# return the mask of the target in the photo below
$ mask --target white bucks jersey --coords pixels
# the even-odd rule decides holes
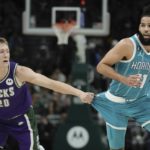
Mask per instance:
[[[136,34],[131,37],[130,38],[134,45],[134,50],[132,58],[130,60],[122,61],[121,61],[115,65],[115,70],[121,74],[125,76],[133,75],[138,74],[142,77],[142,83],[140,87],[130,87],[115,80],[112,81],[109,88],[109,91],[113,94],[117,96],[123,97],[126,99],[131,100],[135,100],[137,99],[148,95],[148,91],[150,87],[150,53],[147,52],[142,45],[138,38]]]

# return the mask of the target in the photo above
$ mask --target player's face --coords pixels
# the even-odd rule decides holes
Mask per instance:
[[[10,57],[10,53],[9,50],[8,45],[4,44],[5,43],[0,43],[0,65],[8,65]]]
[[[139,38],[140,40],[143,45],[150,45],[150,16],[145,16],[141,18],[141,21],[139,27]]]

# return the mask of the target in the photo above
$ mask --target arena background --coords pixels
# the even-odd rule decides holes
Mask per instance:
[[[27,18],[30,20],[23,20],[23,13],[26,9],[26,3],[28,0],[0,0],[0,36],[8,39],[11,51],[11,59],[16,61],[22,65],[28,66],[34,69],[35,71],[43,73],[53,79],[59,80],[73,85],[86,91],[92,91],[95,93],[101,92],[106,90],[109,82],[109,80],[103,77],[96,72],[95,68],[98,62],[110,48],[118,42],[121,38],[130,36],[137,31],[138,21],[138,16],[140,13],[142,7],[148,4],[149,0],[134,0],[130,1],[124,0],[107,0],[107,10],[110,15],[110,20],[106,18],[108,24],[103,25],[103,1],[101,0],[63,0],[59,1],[55,0],[30,0],[31,10],[31,18]],[[101,116],[88,105],[81,104],[78,98],[60,94],[41,88],[34,86],[30,86],[33,99],[33,105],[36,111],[40,138],[40,142],[44,146],[46,150],[73,150],[77,149],[84,150],[108,150],[108,145],[105,130],[105,124]],[[52,7],[75,7],[80,9],[82,17],[81,17],[79,30],[73,31],[68,40],[68,44],[58,44],[57,38],[52,27]],[[126,138],[126,150],[150,150],[149,133],[142,129],[132,120],[130,120]],[[76,20],[76,11],[64,11],[57,14],[56,20],[67,20],[71,19]],[[50,34],[38,31],[34,32],[25,32],[24,27],[27,21],[31,29],[42,28],[50,29]],[[9,138],[7,148],[9,150],[16,150],[18,149],[16,141],[10,137]],[[96,34],[95,31],[102,31],[106,26],[106,32]],[[87,28],[90,32],[86,35],[87,32],[79,32],[82,31],[86,31]]]

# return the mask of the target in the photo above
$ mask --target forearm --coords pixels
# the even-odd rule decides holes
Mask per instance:
[[[76,96],[80,97],[83,93],[84,92],[80,90],[76,88],[75,88],[72,86],[68,84],[58,81],[50,81],[54,83],[52,83],[53,85],[54,86],[50,85],[50,89],[51,87],[52,89],[53,90],[60,93],[65,94],[73,95]]]
[[[110,66],[105,64],[102,64],[97,67],[97,71],[101,74],[111,79],[116,80],[120,82],[122,82],[123,81],[125,77],[122,75],[118,73]]]
[[[35,84],[42,87],[58,92],[63,94],[67,94],[77,96],[81,96],[84,92],[80,90],[75,88],[70,85],[59,81],[53,80],[43,75],[36,73],[35,75],[34,73],[34,78],[31,79],[33,80],[27,81],[33,84]]]

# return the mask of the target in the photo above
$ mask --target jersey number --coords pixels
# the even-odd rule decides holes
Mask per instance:
[[[148,75],[146,74],[139,74],[141,78],[142,76],[142,82],[140,88],[144,88],[143,87],[146,81]]]
[[[7,99],[2,99],[4,100],[0,100],[0,107],[9,107],[10,105],[9,100]]]

